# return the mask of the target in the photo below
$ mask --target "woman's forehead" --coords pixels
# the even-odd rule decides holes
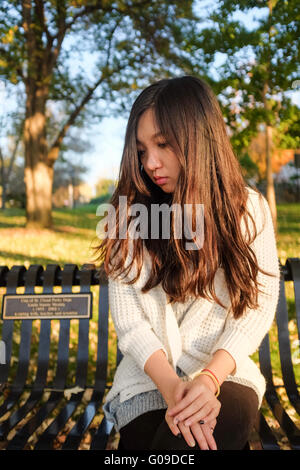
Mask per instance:
[[[162,130],[158,127],[153,110],[150,108],[143,113],[140,117],[137,124],[136,135],[136,142],[142,144],[144,143],[143,140],[145,138],[150,141],[154,141],[157,138],[163,136]]]
[[[151,140],[155,140],[158,136],[159,137],[163,136],[162,132],[158,131],[160,132],[157,132],[151,135],[150,138]],[[138,138],[137,136],[136,141],[137,143],[141,143],[142,145],[143,141],[138,139]],[[140,138],[141,140],[141,137]]]

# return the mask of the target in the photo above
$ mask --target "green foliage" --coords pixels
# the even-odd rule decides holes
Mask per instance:
[[[0,75],[14,83],[21,82],[29,84],[31,80],[39,87],[45,86],[46,98],[62,103],[66,115],[70,114],[79,103],[86,101],[77,120],[78,124],[101,118],[128,107],[131,93],[137,87],[142,87],[160,74],[168,74],[171,60],[174,74],[179,72],[182,55],[179,46],[188,31],[192,31],[196,20],[192,12],[193,0],[168,2],[152,1],[107,1],[102,2],[87,0],[78,1],[68,0],[61,2],[43,2],[33,1],[27,15],[20,2],[3,0],[0,6]],[[93,57],[94,66],[93,77],[88,77],[86,69],[81,65],[74,67],[74,61],[83,61],[84,57],[88,58]],[[111,99],[115,103],[108,108],[104,102]],[[63,46],[67,42],[69,46]]]
[[[208,16],[210,24],[203,27],[197,37],[191,37],[190,41],[204,53],[211,85],[219,97],[226,122],[229,128],[233,146],[238,155],[245,154],[252,138],[256,135],[261,124],[272,125],[275,143],[278,148],[297,148],[299,144],[299,108],[290,101],[289,92],[293,91],[293,82],[297,79],[299,72],[300,5],[298,1],[264,1],[256,2],[249,0],[234,2],[227,0],[220,0]],[[213,64],[217,53],[224,53],[224,62],[216,69]],[[255,17],[256,22],[250,25],[242,21],[241,16],[246,13],[251,17]],[[247,164],[248,160],[242,160]]]
[[[239,160],[242,167],[245,171],[248,178],[250,178],[256,175],[258,170],[258,168],[257,166],[252,160],[248,153],[247,152],[243,154]]]
[[[104,196],[112,193],[115,186],[114,184],[114,180],[110,179],[100,178],[97,182],[95,186],[96,186],[96,195],[97,197],[101,196]]]

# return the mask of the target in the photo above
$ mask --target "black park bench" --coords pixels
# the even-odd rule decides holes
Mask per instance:
[[[56,265],[48,265],[45,270],[41,265],[31,265],[27,270],[24,266],[0,267],[0,293],[4,294],[2,302],[3,317],[0,323],[2,334],[0,353],[0,449],[17,450],[25,449],[32,450],[62,449],[67,450],[85,449],[100,450],[115,448],[119,445],[108,447],[113,438],[118,439],[112,424],[103,417],[102,406],[104,397],[112,382],[110,370],[114,371],[122,357],[116,341],[112,342],[109,333],[110,325],[107,278],[92,265],[84,265],[80,270],[76,265],[66,264],[63,269]],[[276,315],[282,378],[282,384],[274,383],[270,351],[273,340],[266,335],[259,350],[259,364],[267,382],[267,387],[262,409],[258,414],[257,421],[247,448],[268,450],[285,449],[300,450],[299,416],[300,412],[299,384],[296,383],[295,372],[299,359],[299,342],[297,351],[292,353],[287,304],[285,293],[285,284],[292,280],[295,296],[296,321],[299,340],[300,324],[300,258],[289,258],[282,268],[281,289]],[[113,356],[115,364],[109,368]],[[5,345],[5,364],[3,357]]]

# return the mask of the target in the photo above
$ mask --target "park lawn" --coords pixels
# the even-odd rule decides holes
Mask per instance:
[[[96,215],[96,206],[87,206],[72,210],[66,209],[53,211],[54,230],[30,230],[25,228],[25,214],[23,210],[18,209],[6,210],[4,213],[0,211],[0,235],[1,239],[0,260],[0,265],[6,265],[9,267],[16,264],[21,264],[27,267],[31,264],[40,264],[44,266],[51,263],[56,263],[62,265],[68,263],[74,263],[80,266],[86,263],[90,263],[94,261],[94,252],[92,247],[100,242],[96,234],[97,223],[101,220]]]
[[[300,204],[292,203],[294,204],[281,204],[277,206],[278,229],[277,242],[278,256],[283,264],[287,258],[294,257],[300,257]]]
[[[80,267],[86,263],[96,263],[94,248],[99,242],[96,232],[96,228],[100,218],[96,216],[97,205],[86,205],[72,210],[66,209],[57,209],[53,210],[54,230],[25,230],[25,214],[23,210],[11,209],[0,213],[0,234],[1,240],[0,265],[10,266],[23,264],[28,268],[30,264],[42,264],[45,268],[46,264],[56,263],[62,266],[67,263],[74,263]],[[283,265],[287,257],[300,257],[300,237],[299,222],[300,204],[280,204],[278,208],[278,225],[277,246],[279,259]],[[287,283],[286,290],[291,338],[291,344],[294,368],[297,381],[300,384],[300,367],[299,346],[295,315],[295,304],[293,291],[291,283]],[[278,351],[277,331],[274,323],[270,331],[270,341],[272,364],[276,385],[282,384],[280,362]],[[97,337],[96,331],[98,294],[96,288],[92,288],[95,293],[93,320],[91,324],[90,339],[90,351],[91,367],[96,366]],[[109,350],[108,381],[111,385],[115,367],[116,336],[111,317],[110,316],[109,331]],[[74,337],[70,352],[72,358],[70,371],[68,371],[69,383],[74,382],[75,368],[77,322],[72,320],[71,335],[71,342]],[[32,355],[37,356],[38,341],[37,340],[39,327],[35,326],[33,330]],[[283,391],[279,389],[285,408],[294,420],[295,416]],[[14,350],[12,356],[17,367],[17,350]],[[92,368],[89,372],[88,382],[93,382]],[[254,353],[253,360],[258,361],[258,353]],[[35,370],[30,370],[33,379]],[[4,293],[4,289],[0,289],[0,294]],[[299,417],[295,420],[299,423]]]

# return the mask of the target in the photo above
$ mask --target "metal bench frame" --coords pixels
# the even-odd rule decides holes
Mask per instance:
[[[75,384],[67,384],[70,335],[70,319],[59,320],[60,324],[56,363],[56,374],[50,387],[47,381],[50,352],[51,324],[52,320],[21,320],[18,365],[14,379],[10,375],[14,320],[2,320],[2,338],[6,346],[6,364],[0,364],[0,383],[5,394],[0,402],[0,447],[10,450],[25,449],[28,440],[53,412],[58,409],[57,415],[40,435],[34,446],[34,450],[52,449],[56,438],[81,405],[80,411],[74,424],[60,448],[67,450],[77,450],[84,435],[88,430],[97,413],[101,412],[104,395],[110,387],[107,383],[109,307],[108,300],[108,288],[106,276],[98,273],[93,265],[84,265],[80,270],[76,265],[66,264],[63,270],[57,265],[48,265],[45,270],[41,265],[32,265],[27,269],[23,266],[13,266],[10,270],[5,266],[0,267],[0,287],[5,287],[8,294],[15,294],[18,286],[25,286],[25,294],[35,293],[35,286],[43,286],[43,293],[53,293],[54,286],[62,286],[62,293],[71,293],[73,286],[80,286],[80,292],[90,292],[91,285],[99,287],[97,365],[94,372],[94,384],[87,383],[87,374],[89,359],[89,331],[90,319],[79,319],[75,386],[82,390],[78,393],[71,393]],[[282,268],[281,289],[276,315],[280,356],[284,386],[291,405],[300,414],[299,384],[296,384],[291,355],[287,305],[285,294],[285,281],[293,281],[294,288],[298,334],[300,341],[300,258],[290,258]],[[261,370],[267,381],[265,400],[275,419],[288,440],[291,449],[300,450],[300,430],[285,410],[278,394],[280,386],[274,385],[272,371],[269,342],[269,335],[266,335],[259,349],[259,358]],[[277,438],[263,414],[259,411],[255,428],[262,449],[270,450],[281,449]],[[99,426],[92,429],[90,450],[103,450],[107,448],[108,441],[114,432],[113,425],[103,417]],[[40,321],[39,345],[35,379],[32,385],[28,384],[28,375],[33,321]],[[81,402],[86,389],[91,389],[92,395],[88,403]],[[25,389],[31,392],[24,403],[20,404],[20,398]],[[123,356],[117,345],[116,367]],[[7,438],[8,432],[16,428],[17,432],[9,441]],[[70,396],[66,400],[65,391],[70,389]],[[32,415],[26,422],[25,417],[33,411]],[[25,425],[19,426],[23,419]],[[251,441],[248,449],[252,448]],[[48,397],[44,398],[47,391]]]

